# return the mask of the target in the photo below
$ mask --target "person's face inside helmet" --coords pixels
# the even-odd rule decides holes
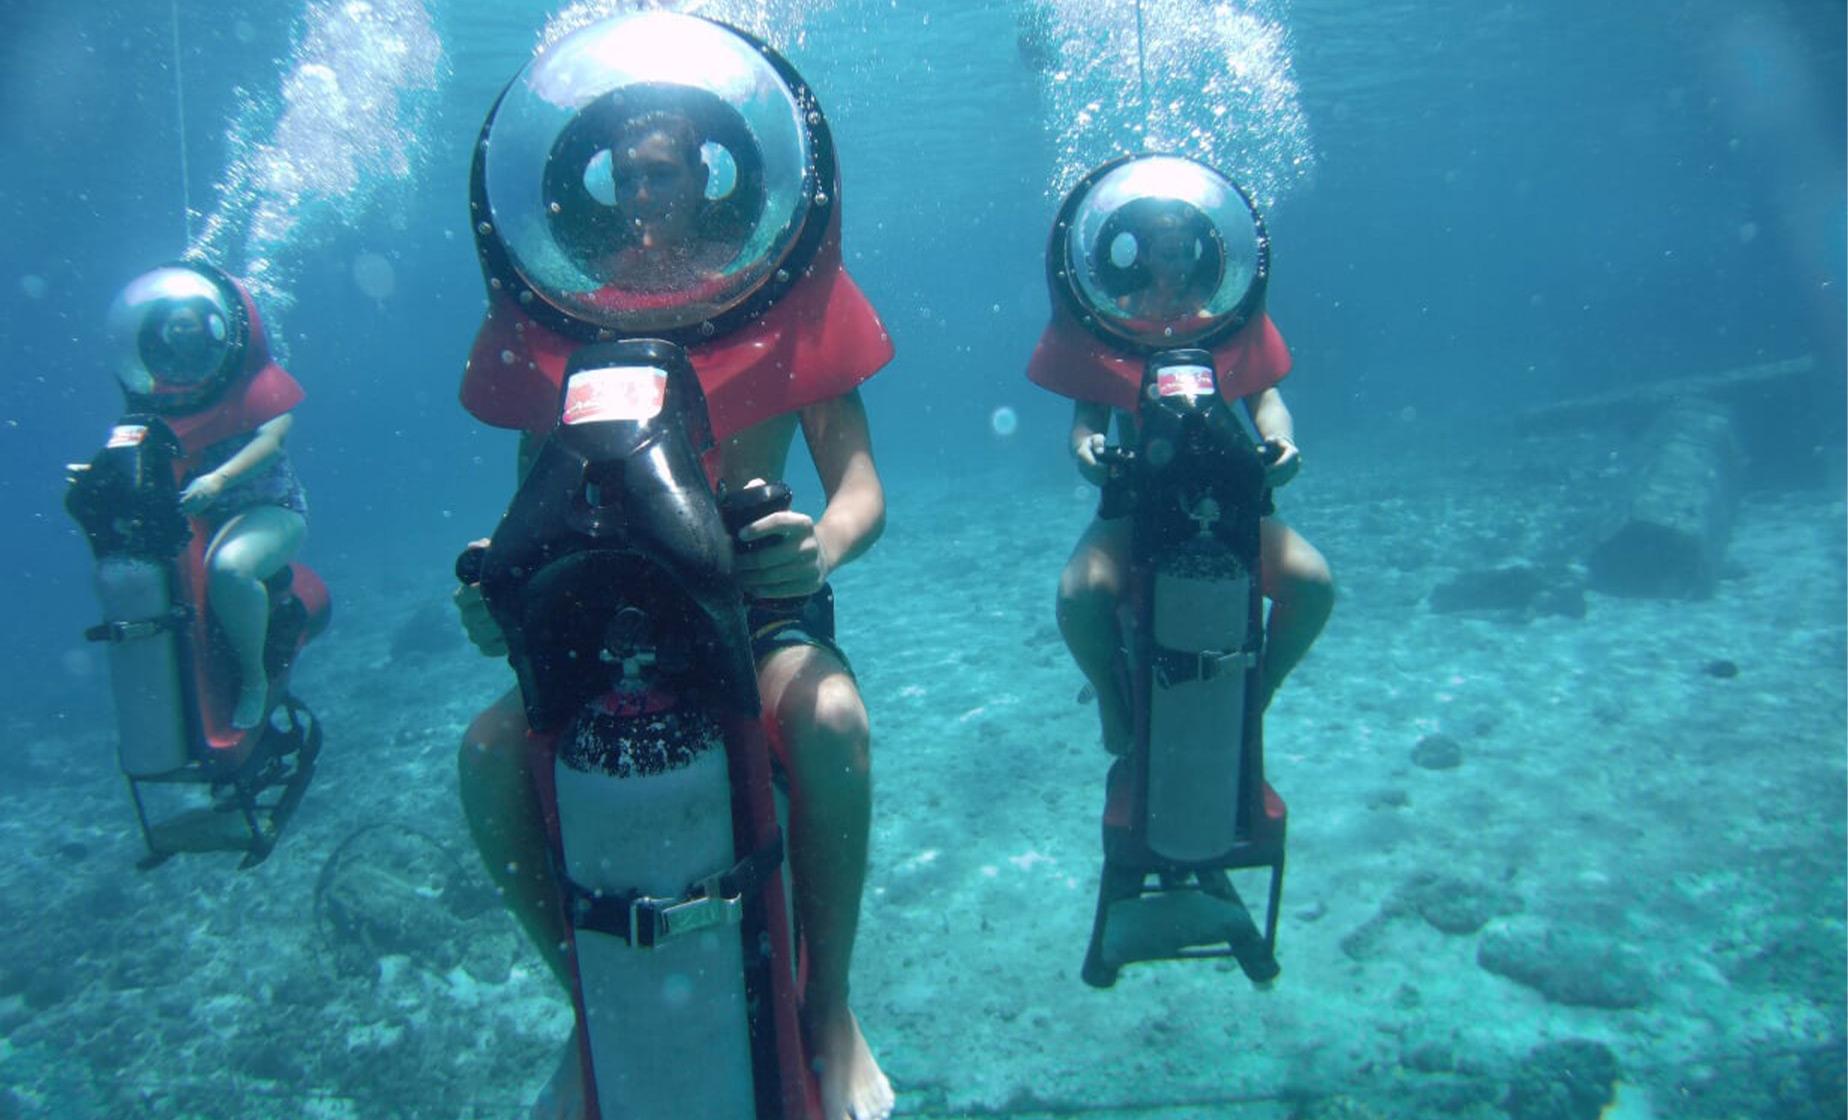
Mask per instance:
[[[1148,284],[1123,298],[1122,308],[1138,318],[1169,319],[1202,313],[1208,292],[1201,291],[1199,257],[1203,250],[1196,239],[1178,224],[1160,223],[1149,231],[1141,248],[1141,259],[1147,270]]]
[[[638,246],[645,251],[687,249],[695,237],[709,170],[699,156],[699,146],[690,126],[678,127],[670,122],[650,125],[626,131],[611,151],[611,166],[616,205],[632,228]]]
[[[166,352],[165,368],[156,372],[168,379],[182,381],[191,381],[210,373],[217,364],[220,337],[215,335],[206,316],[194,307],[182,305],[170,311],[159,328],[159,339]]]

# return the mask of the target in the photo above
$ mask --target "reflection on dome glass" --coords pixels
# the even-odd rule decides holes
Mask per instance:
[[[1096,327],[1116,338],[1139,345],[1182,346],[1213,336],[1248,313],[1262,279],[1264,250],[1261,221],[1241,191],[1216,171],[1194,161],[1168,156],[1143,156],[1109,165],[1077,188],[1064,207],[1063,275],[1071,293]]]
[[[136,277],[114,301],[106,321],[118,379],[131,396],[166,395],[206,390],[235,370],[240,345],[233,328],[236,317],[226,292],[206,273],[186,266],[167,266]]]
[[[688,16],[651,12],[617,17],[587,26],[551,44],[515,78],[490,123],[484,162],[485,194],[495,232],[518,279],[555,309],[580,322],[623,332],[676,330],[702,323],[748,301],[782,265],[814,205],[808,115],[775,67],[751,41],[720,25]]]

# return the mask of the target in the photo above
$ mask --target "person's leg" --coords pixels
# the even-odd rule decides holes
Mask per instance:
[[[489,876],[501,892],[502,899],[561,984],[569,991],[571,983],[564,949],[567,939],[559,903],[559,888],[548,859],[546,826],[532,769],[532,749],[527,738],[527,725],[518,689],[511,690],[476,717],[466,732],[458,756],[459,786],[466,821]]]
[[[1321,631],[1332,610],[1336,594],[1334,580],[1326,558],[1303,537],[1277,518],[1266,518],[1261,522],[1262,590],[1271,603],[1266,630],[1263,703],[1267,707],[1283,680],[1304,656]]]
[[[865,876],[871,800],[869,725],[854,678],[834,653],[810,644],[777,648],[759,663],[759,686],[770,729],[790,770],[791,788],[789,851],[795,911],[810,958],[802,1017],[819,1080],[826,1120],[882,1120],[892,1112],[893,1091],[869,1050],[848,1004],[850,971]]]
[[[211,609],[240,667],[239,693],[232,720],[234,727],[246,729],[256,726],[264,717],[269,683],[263,657],[270,605],[264,581],[282,568],[297,551],[306,535],[306,520],[296,511],[268,504],[244,511],[223,524],[207,551],[208,593]]]
[[[1128,552],[1129,518],[1109,520],[1094,520],[1078,541],[1060,577],[1056,607],[1059,628],[1077,664],[1090,683],[1097,698],[1104,745],[1113,755],[1126,751],[1134,728],[1115,668],[1116,655],[1123,639],[1116,611],[1124,591]]]
[[[572,989],[565,948],[567,936],[558,900],[558,887],[548,856],[546,827],[532,768],[534,758],[519,690],[513,688],[475,718],[466,732],[458,754],[459,786],[466,822],[488,873],[506,905],[567,994]],[[558,1066],[528,1115],[530,1120],[579,1120],[585,1113],[576,1032],[563,1047]]]

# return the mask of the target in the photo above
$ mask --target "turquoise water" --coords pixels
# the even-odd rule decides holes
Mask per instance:
[[[1603,1102],[1533,1103],[1571,1077],[1625,1086],[1610,1116],[1842,1116],[1843,912],[1843,8],[1838,4],[1146,3],[1109,2],[1099,4],[739,4],[737,17],[781,47],[817,90],[842,153],[847,262],[887,322],[900,356],[864,390],[893,513],[887,538],[840,579],[842,626],[873,716],[878,804],[855,1001],[907,1116],[1596,1116]],[[421,914],[427,936],[344,948],[316,919],[315,884],[351,835],[402,884],[443,877],[483,890],[457,806],[451,754],[464,724],[506,677],[459,646],[444,599],[455,549],[491,528],[509,494],[513,440],[469,420],[453,397],[483,301],[466,214],[466,160],[489,104],[560,16],[548,5],[376,0],[369,4],[13,4],[0,19],[0,138],[10,250],[0,284],[0,456],[15,622],[0,660],[10,744],[1,753],[0,1116],[516,1116],[548,1071],[569,1015],[495,906]],[[1062,452],[1068,408],[1021,376],[1047,312],[1042,253],[1060,192],[1094,162],[1148,142],[1211,157],[1260,196],[1275,244],[1270,307],[1297,360],[1286,386],[1308,464],[1283,510],[1331,558],[1344,589],[1334,622],[1270,717],[1272,779],[1293,810],[1278,989],[1265,994],[1211,965],[1155,965],[1098,994],[1076,979],[1096,881],[1102,752],[1050,614],[1053,581],[1090,509]],[[77,637],[93,619],[88,553],[62,513],[62,463],[87,457],[116,413],[99,326],[119,286],[193,244],[255,279],[307,400],[290,444],[315,506],[308,558],[332,585],[339,623],[306,657],[296,686],[330,724],[325,769],[278,854],[253,873],[209,856],[135,873],[139,841],[115,765],[103,661]],[[1697,603],[1591,594],[1582,619],[1525,607],[1456,615],[1432,609],[1433,592],[1467,573],[1520,562],[1580,580],[1589,543],[1644,463],[1635,414],[1594,404],[1551,427],[1522,421],[1543,405],[1778,363],[1786,370],[1732,396],[1746,491],[1717,593]],[[1481,962],[1534,939],[1612,972],[1639,968],[1646,999],[1618,1009],[1562,1000]],[[1497,909],[1479,930],[1447,933],[1426,914],[1430,874]],[[1463,767],[1429,771],[1412,754],[1429,735],[1461,743]],[[813,474],[796,466],[797,505],[820,510]]]

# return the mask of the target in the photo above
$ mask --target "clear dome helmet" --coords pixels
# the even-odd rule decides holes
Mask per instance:
[[[189,412],[205,406],[236,377],[244,362],[248,331],[243,303],[229,279],[208,265],[177,262],[137,276],[118,294],[107,315],[106,329],[114,372],[132,404],[159,412]]]
[[[1054,302],[1112,347],[1145,354],[1180,347],[1214,347],[1244,327],[1262,309],[1269,269],[1269,240],[1261,216],[1243,188],[1211,167],[1191,159],[1164,154],[1122,157],[1096,169],[1072,189],[1059,210],[1048,249],[1048,278]]]
[[[792,67],[768,46],[730,27],[697,17],[651,10],[618,16],[582,28],[543,48],[508,85],[485,123],[473,166],[471,200],[478,251],[491,290],[511,297],[530,317],[567,336],[585,339],[650,336],[692,344],[757,316],[799,278],[825,236],[832,210],[836,176],[832,142],[818,104]]]

